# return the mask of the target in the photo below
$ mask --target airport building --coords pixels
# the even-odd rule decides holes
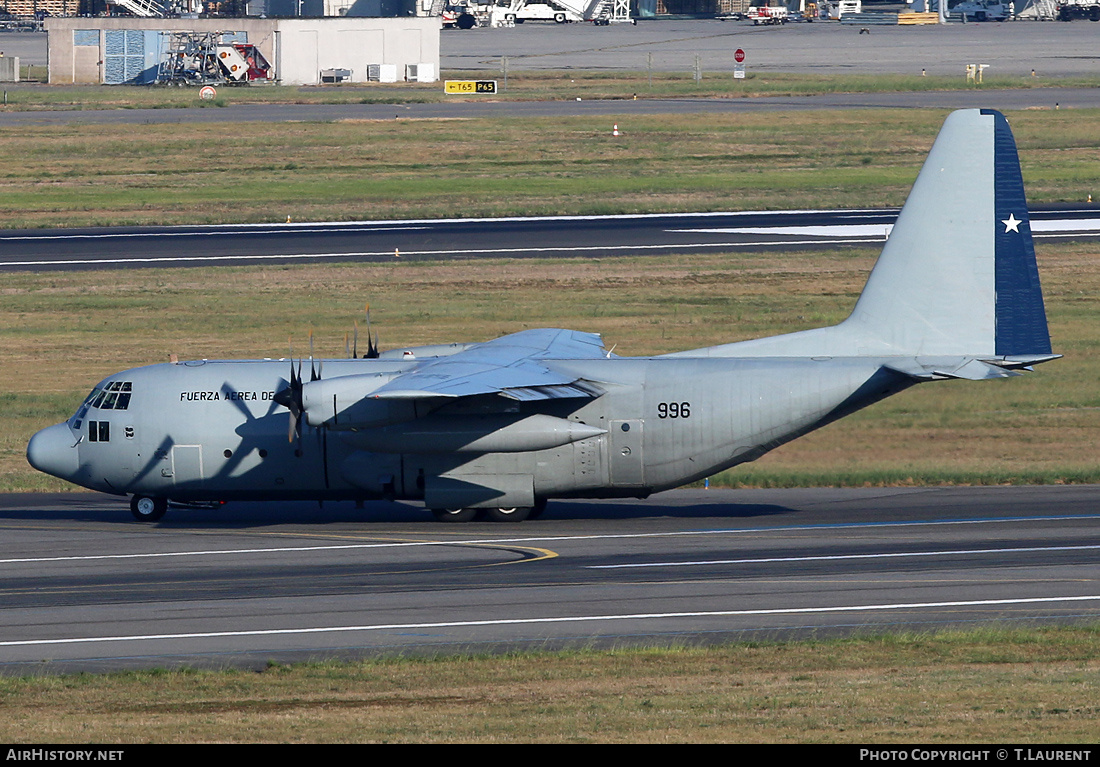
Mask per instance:
[[[243,52],[246,62],[240,65],[248,73],[228,78],[237,82],[260,77],[261,68],[253,63],[263,61],[262,79],[286,85],[309,85],[327,82],[413,81],[434,83],[439,77],[441,19],[426,17],[384,18],[188,18],[71,17],[45,19],[48,36],[48,75],[50,84],[147,84],[164,80],[166,69],[179,65],[185,54],[195,60],[221,57],[227,60]]]

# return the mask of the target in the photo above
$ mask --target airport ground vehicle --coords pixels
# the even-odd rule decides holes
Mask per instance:
[[[1071,21],[1077,19],[1086,19],[1095,22],[1100,21],[1100,0],[1064,0],[1057,5],[1057,18],[1062,21]]]

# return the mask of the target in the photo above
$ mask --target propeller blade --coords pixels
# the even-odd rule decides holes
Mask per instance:
[[[310,354],[311,368],[311,382],[314,381],[319,380],[320,377],[314,365],[313,331],[311,329],[309,333]]]
[[[368,349],[364,357],[370,359],[375,359],[379,357],[379,350],[376,342],[377,340],[377,336],[372,340],[369,303],[366,306],[366,314],[368,345]]]

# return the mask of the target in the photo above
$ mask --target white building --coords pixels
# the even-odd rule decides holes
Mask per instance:
[[[414,75],[418,81],[436,81],[439,72],[441,19],[424,17],[380,18],[293,18],[287,19],[231,18],[202,19],[50,17],[44,22],[48,37],[48,68],[50,84],[94,83],[111,84],[152,82],[168,52],[173,32],[219,32],[236,42],[254,44],[273,67],[276,81],[285,85],[319,85],[324,70],[348,70],[347,82],[363,83],[394,72],[398,81]]]

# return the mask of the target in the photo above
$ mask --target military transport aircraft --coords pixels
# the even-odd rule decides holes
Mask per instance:
[[[169,504],[272,499],[421,499],[440,521],[468,521],[480,513],[495,521],[517,521],[540,514],[548,498],[644,497],[757,458],[781,444],[921,382],[943,379],[997,379],[1059,356],[1052,354],[1016,148],[1006,118],[992,110],[962,110],[949,115],[850,317],[836,326],[646,358],[614,356],[593,333],[554,329],[527,330],[484,342],[403,349],[315,365],[281,361],[196,361],[167,363],[123,371],[100,382],[70,420],[39,431],[28,444],[28,461],[37,469],[97,491],[132,496],[131,510],[139,520],[157,520]]]

